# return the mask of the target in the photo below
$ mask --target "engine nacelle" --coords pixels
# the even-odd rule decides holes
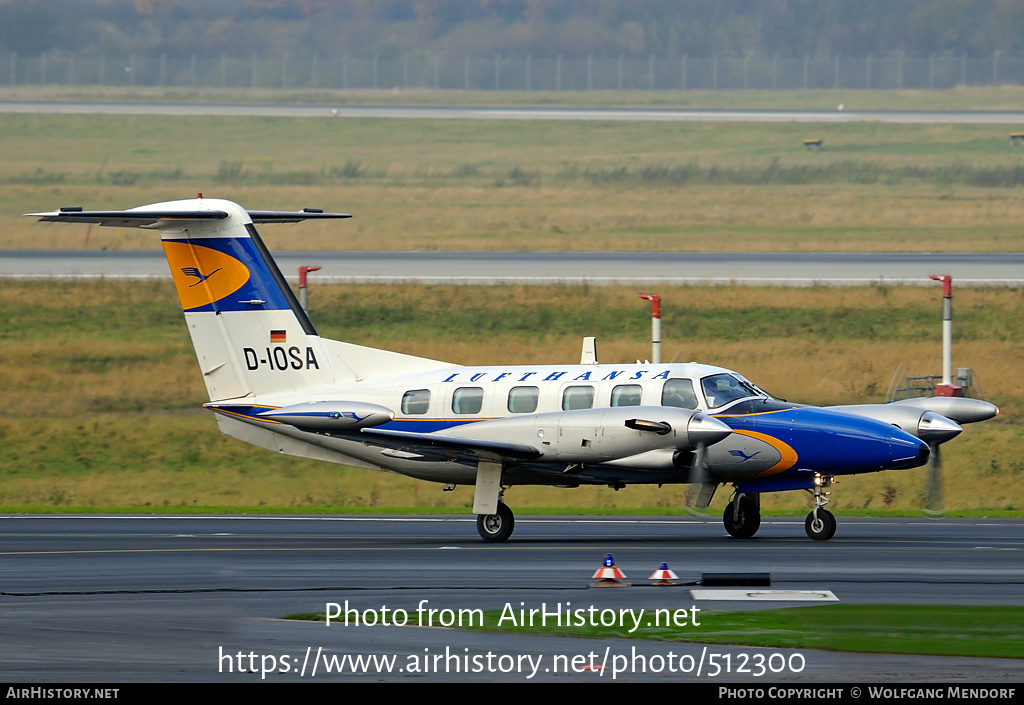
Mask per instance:
[[[966,397],[922,397],[897,401],[887,406],[903,406],[924,409],[951,419],[960,424],[967,424],[985,421],[998,415],[998,407],[991,403],[983,400]]]
[[[394,418],[394,412],[382,406],[364,402],[338,401],[319,401],[292,405],[260,413],[259,418],[287,424],[306,431],[350,431],[382,425]]]
[[[659,450],[668,450],[669,462],[674,451],[695,449],[700,444],[711,445],[729,436],[732,431],[727,425],[698,411],[673,407],[616,407],[610,408],[577,410],[518,416],[464,425],[434,434],[499,442],[528,443],[541,450],[544,459],[568,463],[603,463]]]
[[[939,444],[954,438],[962,432],[962,427],[955,421],[943,415],[927,410],[923,405],[895,404],[871,404],[828,407],[832,410],[878,420],[895,426],[929,444]]]

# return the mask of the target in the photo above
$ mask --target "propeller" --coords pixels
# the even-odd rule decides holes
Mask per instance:
[[[706,509],[718,484],[709,482],[710,478],[709,467],[706,460],[707,444],[702,442],[698,444],[695,450],[693,463],[689,475],[690,484],[688,485],[686,503],[689,509]]]
[[[941,444],[955,437],[961,433],[962,427],[954,421],[937,413],[928,411],[923,414],[918,425],[918,437],[927,444],[929,449],[927,483],[925,503],[925,513],[937,515],[944,511],[942,491],[941,464],[941,455],[940,448]]]
[[[940,444],[929,443],[930,454],[928,462],[927,489],[926,500],[924,509],[926,513],[938,515],[944,512],[944,505],[942,493]]]
[[[697,412],[691,419],[687,428],[687,435],[694,448],[693,459],[688,478],[690,485],[687,494],[687,507],[705,509],[709,504],[719,483],[712,481],[707,455],[707,447],[726,439],[731,433],[732,429],[719,420]]]

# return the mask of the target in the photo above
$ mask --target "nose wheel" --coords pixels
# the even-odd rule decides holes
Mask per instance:
[[[834,536],[837,526],[837,521],[833,514],[823,507],[830,501],[827,497],[827,493],[823,491],[823,487],[829,487],[833,481],[831,476],[826,477],[816,474],[814,487],[809,491],[813,494],[815,501],[815,507],[807,516],[805,522],[805,530],[808,537],[816,541],[828,541]]]
[[[513,533],[515,523],[513,513],[504,502],[498,502],[497,507],[497,513],[492,515],[477,514],[477,529],[482,539],[487,542],[506,542]]]
[[[837,526],[837,522],[833,514],[827,510],[822,508],[817,508],[807,515],[805,522],[805,529],[807,536],[813,540],[820,541],[828,541],[834,536]]]

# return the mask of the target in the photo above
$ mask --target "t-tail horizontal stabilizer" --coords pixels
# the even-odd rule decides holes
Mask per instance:
[[[113,227],[124,227],[155,228],[180,226],[184,222],[226,220],[230,212],[213,208],[167,208],[174,203],[165,203],[119,211],[86,211],[79,207],[65,207],[53,212],[25,214],[45,222],[82,223]],[[352,214],[340,213],[326,213],[319,209],[306,208],[301,211],[266,211],[260,210],[246,211],[251,223],[298,223],[306,220],[351,218]],[[202,198],[195,201],[179,203],[203,203]],[[210,203],[216,202],[211,198]]]

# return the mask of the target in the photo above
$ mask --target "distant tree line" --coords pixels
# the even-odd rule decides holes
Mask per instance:
[[[324,55],[398,56],[413,53],[460,55],[643,57],[708,57],[718,54],[804,57],[857,56],[894,54],[975,56],[1024,52],[1024,0],[0,0],[0,52],[27,57],[56,53],[91,55],[245,56],[301,52]]]

